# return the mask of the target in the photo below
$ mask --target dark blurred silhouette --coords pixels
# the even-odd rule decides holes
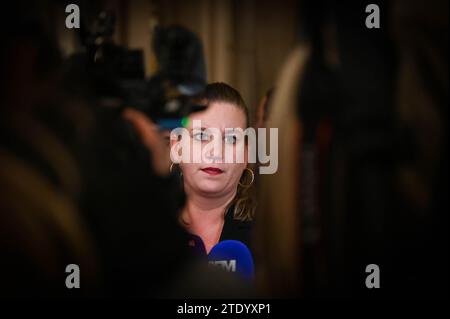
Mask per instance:
[[[381,29],[367,29],[364,25],[364,3],[348,5],[331,1],[302,1],[299,27],[301,44],[287,61],[277,87],[267,126],[279,128],[279,170],[275,175],[262,176],[259,208],[260,286],[267,296],[344,297],[442,297],[448,294],[448,274],[444,271],[448,266],[448,181],[447,177],[448,79],[448,3],[443,1],[422,3],[418,1],[377,2],[381,12]],[[378,264],[381,274],[381,289],[366,289],[366,266],[370,264]]]
[[[24,4],[20,3],[8,9],[17,26],[6,39],[1,55],[7,58],[2,61],[1,160],[1,249],[2,259],[1,272],[7,277],[2,283],[1,296],[59,297],[100,296],[155,297],[165,291],[178,271],[191,260],[187,245],[187,236],[177,223],[177,213],[184,200],[178,177],[158,175],[153,168],[148,145],[143,145],[132,126],[122,115],[125,106],[119,91],[117,96],[118,104],[102,104],[105,88],[116,83],[91,65],[89,59],[63,62],[56,45],[43,27],[42,18],[37,9],[33,14],[24,14]],[[65,285],[65,269],[68,264],[80,265],[82,289],[68,290]]]
[[[98,261],[95,244],[78,205],[82,190],[80,167],[68,141],[73,141],[80,123],[72,120],[69,108],[62,108],[63,98],[59,85],[61,78],[60,68],[62,60],[56,44],[47,32],[32,4],[19,3],[7,5],[5,9],[14,20],[14,28],[8,28],[11,19],[2,19],[2,31],[9,30],[3,39],[1,69],[2,78],[1,89],[0,144],[1,159],[0,242],[2,283],[0,295],[5,296],[68,296],[65,284],[65,267],[74,262],[82,268],[86,290],[71,291],[71,295],[80,296],[86,291],[93,293],[96,288],[96,280],[98,272]],[[50,119],[52,125],[46,125]]]

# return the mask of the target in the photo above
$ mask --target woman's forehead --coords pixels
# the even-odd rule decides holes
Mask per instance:
[[[200,120],[201,122],[199,126],[206,128],[217,128],[221,129],[228,128],[240,128],[245,129],[246,120],[244,111],[237,106],[231,103],[218,101],[209,103],[207,108],[205,111],[193,113],[189,116],[190,120],[189,126],[192,127],[194,120]]]

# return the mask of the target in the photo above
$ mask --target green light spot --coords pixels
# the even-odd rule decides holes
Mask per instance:
[[[181,123],[183,127],[187,127],[189,123],[189,121],[188,117],[184,117],[181,119]]]

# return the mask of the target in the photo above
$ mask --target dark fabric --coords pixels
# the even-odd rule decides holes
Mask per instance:
[[[233,218],[233,213],[234,207],[230,207],[225,216],[225,220],[221,236],[219,241],[230,240],[236,240],[240,241],[246,245],[253,253],[252,236],[252,222],[243,221],[237,220]]]

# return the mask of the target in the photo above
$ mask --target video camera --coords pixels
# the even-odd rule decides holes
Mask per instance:
[[[85,49],[84,58],[89,74],[93,79],[95,94],[101,107],[116,108],[133,107],[145,113],[162,129],[170,130],[174,128],[183,126],[186,122],[186,118],[190,113],[202,110],[206,107],[199,104],[198,98],[206,85],[206,72],[202,46],[200,41],[196,35],[182,27],[176,26],[155,28],[152,44],[159,68],[156,74],[148,79],[145,78],[143,51],[118,46],[111,40],[114,33],[115,19],[112,13],[102,11],[93,21],[90,25],[80,30],[81,43]]]

